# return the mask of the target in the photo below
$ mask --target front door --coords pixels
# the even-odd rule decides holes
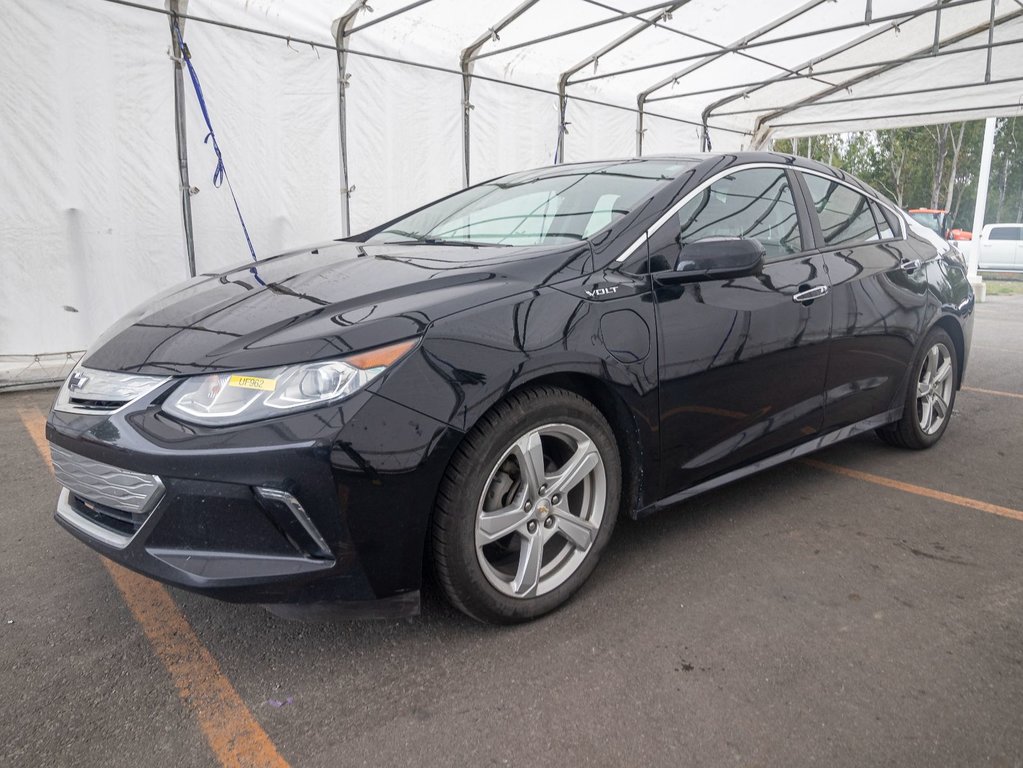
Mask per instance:
[[[797,302],[793,297],[814,288],[826,292],[827,282],[820,254],[810,252],[811,237],[796,209],[789,172],[779,168],[747,168],[718,179],[687,203],[648,240],[651,272],[674,266],[683,245],[708,237],[741,237],[758,239],[766,250],[766,262],[761,275],[660,286],[655,289],[659,354],[662,497],[812,438],[821,429],[831,311],[829,295]]]

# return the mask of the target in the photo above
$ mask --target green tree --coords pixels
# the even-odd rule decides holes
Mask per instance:
[[[902,207],[944,209],[950,212],[954,228],[970,229],[972,225],[981,153],[984,123],[979,121],[816,136],[809,138],[777,140],[774,145],[775,150],[806,156],[848,171],[884,193]],[[985,223],[1023,221],[1023,120],[1008,118],[998,122]]]

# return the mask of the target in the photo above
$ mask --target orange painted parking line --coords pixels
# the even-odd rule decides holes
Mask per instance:
[[[803,459],[801,462],[812,467],[924,497],[990,513],[1023,522],[1023,511],[1001,506],[978,500],[903,482],[880,476],[812,459]]]
[[[284,767],[288,765],[220,669],[218,664],[199,639],[168,591],[160,584],[124,568],[104,558],[103,562],[133,614],[174,681],[180,697],[191,708],[210,746],[222,765],[229,768],[255,767],[264,768]]]
[[[173,679],[180,697],[193,713],[208,743],[220,764],[226,768],[287,768],[288,765],[221,670],[218,663],[202,643],[167,590],[160,584],[126,569],[105,558],[100,558],[159,658]],[[43,459],[52,470],[49,448],[45,436],[45,417],[38,408],[19,410],[19,416]]]
[[[1002,391],[963,386],[961,390],[972,392],[1008,397],[1012,398],[1023,399],[1023,394]]]

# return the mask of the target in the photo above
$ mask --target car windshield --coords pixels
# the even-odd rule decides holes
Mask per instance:
[[[694,166],[697,162],[674,159],[637,159],[615,163],[567,165],[510,175],[463,191],[392,223],[366,240],[371,243],[407,242],[482,245],[523,246],[564,244],[585,239],[606,227],[660,187]]]
[[[940,216],[939,214],[931,212],[913,212],[909,214],[914,220],[930,229],[936,233],[942,234]]]

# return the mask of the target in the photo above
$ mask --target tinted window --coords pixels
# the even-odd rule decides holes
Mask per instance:
[[[902,223],[896,213],[886,206],[880,205],[876,206],[892,231],[895,237],[902,237],[904,229]]]
[[[811,203],[817,211],[824,239],[825,246],[851,245],[878,240],[880,236],[867,198],[844,185],[815,175],[803,174],[811,197]]]
[[[1023,239],[1023,229],[1016,227],[994,227],[990,230],[989,240],[1018,240]]]
[[[882,240],[893,239],[895,235],[889,222],[883,214],[881,207],[871,200],[869,204]]]
[[[635,160],[614,163],[567,165],[515,174],[462,191],[388,225],[385,229],[369,237],[367,242],[454,241],[494,245],[518,245],[563,244],[582,240],[626,214],[636,204],[650,197],[662,186],[693,167],[696,163],[677,160]]]
[[[784,171],[769,169],[750,169],[738,171],[716,181],[683,206],[678,213],[657,232],[651,244],[651,256],[659,246],[659,253],[672,267],[677,259],[681,246],[706,238],[739,237],[759,240],[765,249],[767,261],[776,260],[801,251],[802,245],[791,187]]]
[[[941,219],[939,214],[928,212],[915,211],[909,214],[915,221],[922,224],[941,236],[942,233]]]

